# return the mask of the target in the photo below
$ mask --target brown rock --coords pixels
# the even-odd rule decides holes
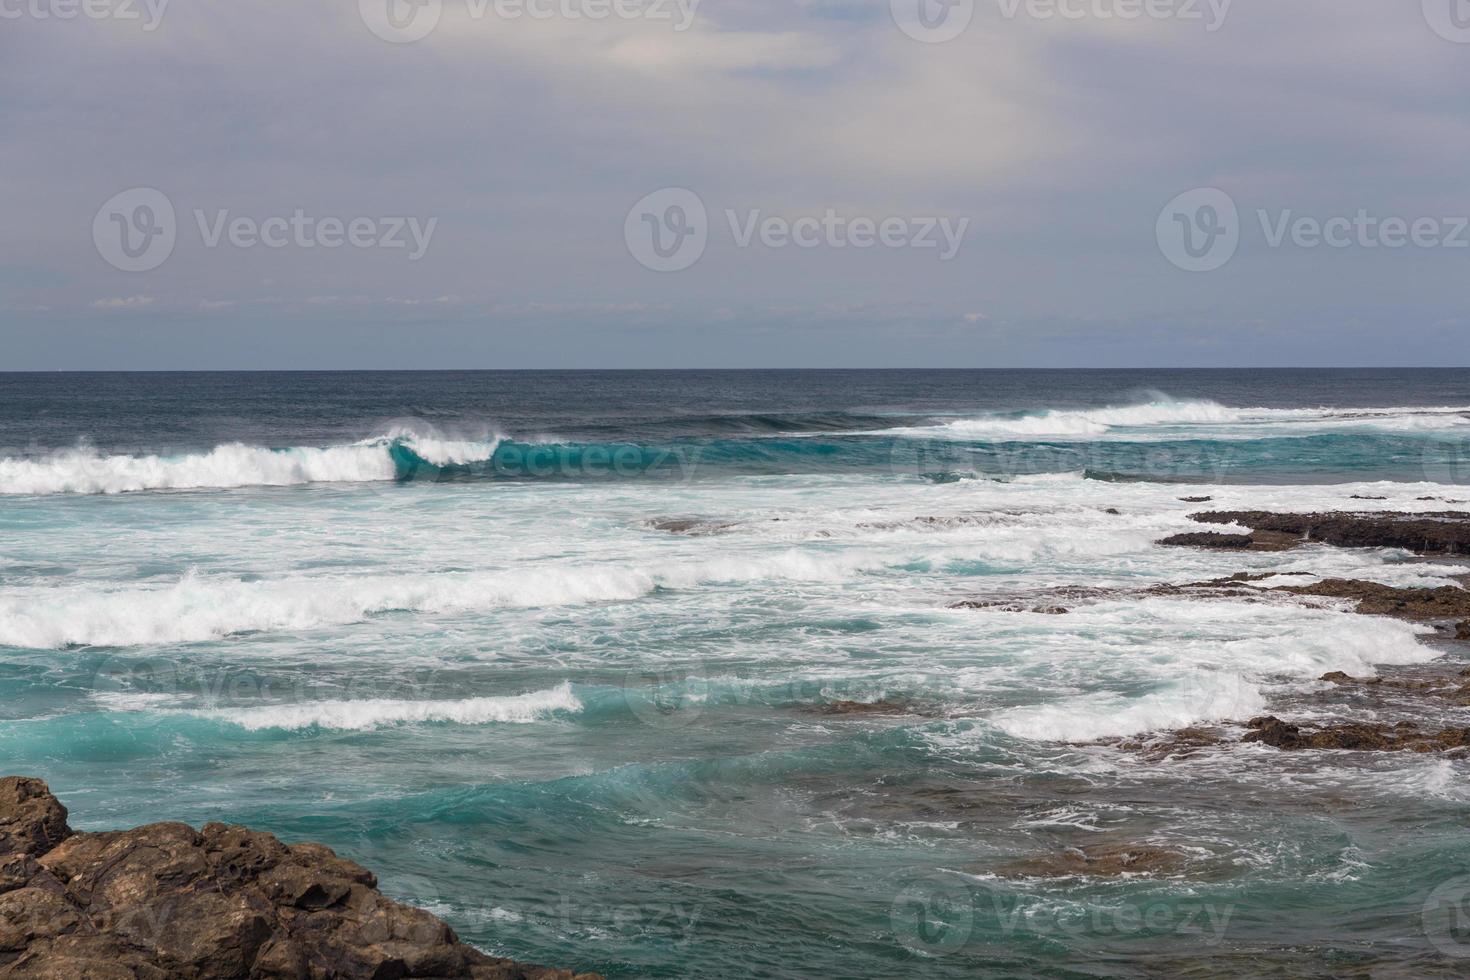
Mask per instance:
[[[0,780],[0,854],[19,853],[34,855],[45,853],[72,833],[66,823],[67,811],[40,780],[21,777],[6,777]]]
[[[1400,722],[1394,725],[1375,723],[1350,723],[1325,726],[1309,731],[1270,715],[1251,719],[1247,726],[1252,730],[1242,738],[1242,742],[1258,742],[1284,750],[1327,749],[1431,752],[1470,746],[1470,728],[1446,729],[1436,732],[1423,731],[1411,722]]]
[[[1435,588],[1399,588],[1360,580],[1326,579],[1309,585],[1276,586],[1274,590],[1298,595],[1358,600],[1357,611],[1364,614],[1401,616],[1408,618],[1425,619],[1470,616],[1470,591],[1453,586],[1443,586]]]
[[[1170,874],[1182,869],[1185,859],[1182,853],[1152,845],[1131,843],[1111,843],[1082,848],[1069,848],[1058,853],[1023,859],[1004,865],[999,871],[1002,875],[1018,877],[1060,877],[1080,875],[1111,877],[1127,874]]]
[[[0,858],[0,980],[23,977],[62,980],[212,980],[256,978],[371,980],[418,977],[475,980],[596,980],[596,976],[521,964],[486,955],[460,942],[448,925],[426,912],[393,902],[376,891],[374,875],[319,844],[286,845],[271,835],[214,822],[197,831],[181,823],[158,823],[126,831],[73,834],[66,825],[66,811],[39,780],[11,777],[0,781],[0,842],[9,853]]]

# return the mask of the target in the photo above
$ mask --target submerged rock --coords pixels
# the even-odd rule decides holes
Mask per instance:
[[[962,600],[948,606],[953,609],[972,609],[976,610],[985,609],[1006,612],[1028,612],[1049,615],[1064,615],[1070,611],[1066,607],[1051,604],[1032,606],[1022,603],[987,600]]]
[[[910,712],[910,706],[905,703],[885,699],[871,702],[852,700],[837,700],[820,705],[818,709],[822,714],[831,715],[879,714],[891,714],[902,715]]]
[[[214,822],[197,831],[182,823],[158,823],[123,831],[75,834],[66,824],[67,812],[40,779],[0,778],[0,978],[187,980],[278,978],[285,980],[392,980],[415,977],[460,978],[467,980],[597,980],[597,976],[522,964],[483,953],[463,943],[446,924],[427,912],[394,902],[377,891],[375,875],[318,843],[288,845],[269,834]]]
[[[1070,847],[1060,852],[1013,861],[997,869],[1001,875],[1013,877],[1043,877],[1094,876],[1111,877],[1129,874],[1171,874],[1179,872],[1185,864],[1185,856],[1180,852],[1148,844],[1126,843],[1108,843],[1082,848]]]
[[[644,522],[644,526],[654,530],[663,531],[668,533],[689,536],[703,536],[723,533],[736,526],[736,522],[692,517],[668,517],[666,518],[654,518]]]

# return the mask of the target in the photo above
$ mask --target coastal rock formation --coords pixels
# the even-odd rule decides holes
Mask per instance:
[[[1434,588],[1399,588],[1361,580],[1325,579],[1312,584],[1275,586],[1274,590],[1298,595],[1357,600],[1356,612],[1371,615],[1385,615],[1416,619],[1458,618],[1470,616],[1470,591],[1453,586],[1442,586]]]
[[[1243,525],[1258,533],[1266,532],[1345,547],[1386,547],[1401,548],[1423,554],[1470,554],[1470,513],[1455,511],[1415,514],[1388,512],[1360,513],[1318,513],[1296,514],[1259,511],[1213,511],[1193,514],[1191,518],[1202,523]]]
[[[0,779],[0,978],[46,978],[50,980],[223,980],[229,978],[384,980],[419,977],[477,980],[597,980],[594,975],[521,964],[487,955],[460,942],[448,925],[426,912],[391,901],[377,891],[375,875],[317,843],[287,845],[269,834],[214,822],[197,831],[182,823],[157,823],[125,831],[76,834],[66,824],[67,811],[40,780],[13,776]]]
[[[1408,720],[1391,725],[1382,723],[1351,723],[1328,725],[1309,730],[1272,716],[1251,719],[1247,726],[1252,730],[1242,737],[1241,742],[1259,742],[1283,750],[1325,749],[1432,752],[1470,747],[1470,728],[1452,728],[1427,732]]]
[[[1160,545],[1171,546],[1198,547],[1228,549],[1250,549],[1255,543],[1251,535],[1230,534],[1214,532],[1194,532],[1173,535],[1159,541]]]

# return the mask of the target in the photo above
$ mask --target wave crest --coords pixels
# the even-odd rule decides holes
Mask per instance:
[[[253,486],[291,486],[318,483],[356,483],[394,480],[413,475],[423,465],[435,467],[462,465],[490,459],[499,443],[498,437],[487,441],[453,440],[396,427],[384,434],[351,445],[273,449],[236,443],[222,444],[206,452],[167,456],[102,454],[86,446],[56,452],[40,458],[0,458],[0,495],[105,494],[155,490],[223,489]]]

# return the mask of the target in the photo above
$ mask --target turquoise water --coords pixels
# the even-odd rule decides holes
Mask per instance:
[[[85,830],[163,819],[224,820],[327,843],[378,872],[387,893],[427,906],[488,951],[625,977],[1460,975],[1470,943],[1445,905],[1470,870],[1465,762],[1437,757],[1215,749],[1162,762],[1091,742],[1274,711],[1307,717],[1322,672],[1468,658],[1408,624],[1290,603],[1138,597],[1133,587],[1269,569],[1437,586],[1470,569],[1386,551],[1221,555],[1155,547],[1157,538],[1192,528],[1190,495],[1224,508],[1374,508],[1440,511],[1467,497],[1470,372],[735,372],[722,374],[0,375],[0,755],[4,770],[46,777]],[[1184,856],[1168,873],[1107,878],[1027,876],[1017,863],[1118,842],[1166,847]],[[1031,608],[1057,587],[1074,590],[1067,615],[949,607],[972,597]],[[828,714],[838,701],[888,702],[884,712]],[[1437,722],[1466,724],[1465,709],[1445,708]]]

